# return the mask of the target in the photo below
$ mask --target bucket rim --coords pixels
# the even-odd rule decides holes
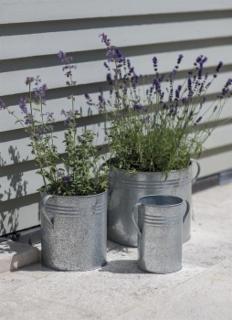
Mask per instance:
[[[65,196],[53,194],[45,193],[47,192],[40,193],[41,199],[47,195],[50,195],[55,198],[66,199],[84,199],[93,198],[104,195],[108,193],[108,189],[106,189],[106,190],[100,193],[93,194],[87,195],[79,195],[69,196]]]
[[[144,196],[139,199],[138,202],[141,206],[150,207],[156,207],[165,208],[176,207],[182,205],[184,203],[184,199],[178,196],[168,195],[147,195],[149,196]],[[179,202],[178,203],[170,204],[145,204],[141,202],[142,199],[149,198],[153,198],[151,197],[156,198],[170,198],[174,199],[174,198],[179,200]]]
[[[147,175],[151,175],[158,174],[163,176],[166,173],[163,171],[129,171],[125,169],[118,168],[115,166],[111,165],[110,168],[111,171],[117,171],[124,174],[129,175],[131,176],[140,174]],[[171,170],[168,172],[168,176],[176,174],[180,172],[185,172],[191,169],[193,164],[192,159],[188,167],[183,168],[178,170]]]

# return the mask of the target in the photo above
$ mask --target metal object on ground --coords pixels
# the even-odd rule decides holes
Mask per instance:
[[[41,218],[42,256],[42,263],[47,266],[59,270],[76,270],[83,271],[96,269],[102,267],[106,262],[106,246],[107,236],[106,232],[107,204],[107,191],[101,194],[86,196],[57,196],[45,195],[42,199],[40,206]]]
[[[192,177],[192,163],[188,168],[169,172],[168,177],[165,177],[164,173],[158,172],[145,172],[129,173],[123,170],[112,168],[110,174],[110,182],[108,206],[108,235],[109,239],[122,245],[137,247],[137,234],[131,219],[132,210],[137,201],[142,197],[148,195],[169,195],[178,196],[188,201],[190,205],[190,209],[183,218],[183,241],[185,242],[190,239],[191,221],[191,205],[192,181],[196,179],[199,174],[200,170],[199,164],[197,162],[197,172],[193,180]]]
[[[141,198],[136,205],[138,213],[138,225],[133,214],[132,219],[136,227],[138,234],[138,247],[139,255],[138,264],[141,269],[149,272],[160,273],[169,273],[179,271],[182,267],[182,242],[183,229],[182,224],[184,213],[184,203],[181,198],[173,196],[149,196]],[[189,205],[187,201],[185,201],[187,205],[185,211],[189,210]]]

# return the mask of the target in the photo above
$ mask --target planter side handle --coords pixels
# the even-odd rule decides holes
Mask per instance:
[[[136,210],[138,214],[138,209],[141,204],[139,201],[138,203],[136,203],[133,209],[132,214],[132,220],[136,228],[137,232],[141,238],[142,235],[141,232],[135,218],[135,216]]]
[[[43,214],[46,220],[50,226],[50,227],[54,228],[54,225],[52,221],[47,214],[46,209],[47,201],[54,196],[50,195],[47,195],[44,197],[43,198],[41,202],[41,209],[43,212]]]
[[[201,169],[200,165],[198,161],[194,159],[191,159],[192,163],[195,163],[197,168],[196,174],[195,175],[192,179],[192,183],[195,183],[201,171]]]
[[[188,201],[186,200],[184,200],[185,205],[186,203],[186,208],[185,213],[183,217],[183,221],[184,223],[189,213],[190,209],[190,205]]]

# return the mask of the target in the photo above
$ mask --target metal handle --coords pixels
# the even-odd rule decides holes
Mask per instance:
[[[132,214],[132,220],[136,228],[137,232],[141,238],[142,235],[138,225],[136,222],[135,215],[136,211],[135,211],[136,209],[138,214],[138,209],[141,204],[142,203],[137,202],[139,203],[136,203],[133,209]]]
[[[199,175],[201,170],[200,165],[198,161],[194,159],[191,159],[192,163],[195,163],[197,168],[196,174],[195,175],[192,179],[192,183],[194,183],[197,179]]]
[[[41,209],[43,212],[43,214],[46,220],[51,227],[54,228],[54,226],[53,222],[49,217],[46,212],[46,209],[45,208],[48,200],[54,196],[51,195],[47,195],[43,197],[41,203]]]
[[[184,223],[189,213],[190,209],[190,205],[188,201],[186,200],[184,201],[186,205],[186,209],[185,213],[183,217],[183,221]]]

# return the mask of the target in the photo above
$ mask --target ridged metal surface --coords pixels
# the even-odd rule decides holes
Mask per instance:
[[[42,263],[47,266],[59,270],[74,270],[85,271],[99,268],[106,263],[106,243],[107,237],[106,233],[107,201],[107,192],[98,195],[69,197],[54,196],[50,197],[44,196],[40,205],[42,237]]]
[[[184,212],[188,206],[184,206],[183,200],[179,197],[167,196],[150,196],[139,199],[138,212],[139,222],[139,226],[134,219],[135,227],[137,224],[138,236],[138,247],[139,255],[138,264],[140,268],[148,272],[161,273],[169,273],[179,271],[182,267],[182,238],[183,230],[182,223]]]
[[[129,173],[123,170],[112,168],[110,174],[110,183],[108,205],[108,238],[111,240],[123,245],[135,247],[137,246],[137,235],[133,223],[132,225],[131,217],[135,204],[141,197],[151,195],[169,195],[178,196],[189,202],[190,207],[190,211],[185,215],[183,223],[183,242],[187,241],[190,237],[191,221],[191,204],[192,182],[192,164],[188,168],[176,171],[171,171],[166,180],[164,175],[159,172],[153,172]]]

